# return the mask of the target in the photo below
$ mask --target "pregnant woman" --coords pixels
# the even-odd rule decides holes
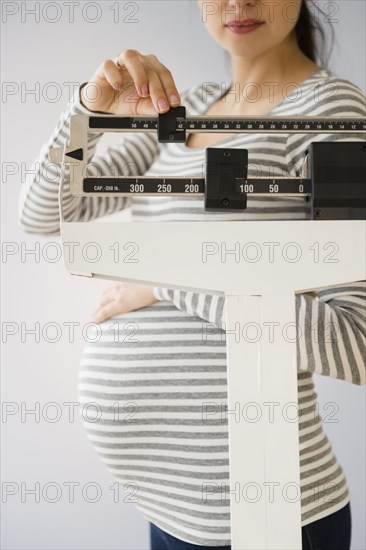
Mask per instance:
[[[123,283],[108,285],[92,317],[100,325],[102,337],[86,346],[81,359],[79,377],[79,403],[97,403],[100,417],[97,422],[83,421],[92,445],[113,476],[130,492],[137,507],[150,523],[152,550],[230,547],[229,479],[227,415],[203,416],[204,403],[216,402],[225,413],[227,401],[225,333],[221,328],[205,340],[201,337],[207,323],[223,323],[226,300],[220,296]],[[179,93],[171,73],[157,57],[127,48],[115,58],[102,62],[90,79],[78,88],[37,160],[39,171],[25,183],[20,196],[19,223],[26,232],[59,234],[57,169],[50,161],[50,148],[63,145],[69,134],[70,116],[80,113],[103,113],[123,115],[155,115],[184,104],[188,115],[249,116],[365,116],[365,98],[361,88],[331,72],[317,57],[309,0],[268,2],[262,1],[197,1],[207,31],[230,56],[232,78],[226,84],[200,83]],[[351,530],[350,495],[345,475],[323,430],[322,419],[317,413],[317,397],[313,382],[313,372],[355,384],[365,384],[365,280],[296,296],[296,314],[300,337],[297,342],[298,398],[301,412],[299,426],[301,482],[302,541],[304,549],[349,550]],[[201,176],[207,146],[249,149],[249,177],[255,177],[260,166],[262,176],[298,176],[310,141],[319,140],[362,140],[365,136],[309,134],[189,134],[186,143],[158,143],[156,133],[128,133],[102,155],[94,154],[101,134],[89,135],[89,175]],[[67,170],[63,205],[66,221],[88,221],[130,206],[133,221],[304,220],[306,203],[303,197],[272,198],[249,198],[246,212],[205,212],[201,197],[75,197],[70,194]],[[319,336],[324,323],[332,322],[338,334],[336,339],[313,337],[311,327],[319,322]],[[206,496],[203,489],[208,484],[217,484],[220,490]],[[243,525],[251,519],[243,516]]]

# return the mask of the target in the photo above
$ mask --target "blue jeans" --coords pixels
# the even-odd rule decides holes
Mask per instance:
[[[303,550],[349,550],[351,539],[351,514],[350,503],[338,511],[312,523],[302,527],[302,546]],[[231,546],[204,546],[192,544],[181,540],[165,532],[150,522],[151,550],[231,550]]]

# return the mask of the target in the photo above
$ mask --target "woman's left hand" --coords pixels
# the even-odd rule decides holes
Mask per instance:
[[[113,283],[106,288],[103,293],[98,308],[93,312],[91,320],[96,323],[100,323],[113,316],[125,313],[148,306],[158,301],[153,295],[151,286],[123,282],[118,283]]]

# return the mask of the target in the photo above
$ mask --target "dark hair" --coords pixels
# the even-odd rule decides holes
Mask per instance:
[[[311,11],[309,7],[309,0],[303,0],[301,5],[299,17],[295,27],[295,31],[299,47],[304,54],[313,61],[320,64],[323,67],[327,67],[329,60],[329,55],[327,51],[326,36],[319,17],[322,16],[329,26],[331,37],[331,42],[333,45],[334,35],[334,31],[331,22],[325,13],[320,9],[318,5],[312,4],[314,7],[314,12]]]

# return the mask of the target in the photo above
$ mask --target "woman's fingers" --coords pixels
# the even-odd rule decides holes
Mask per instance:
[[[93,313],[92,316],[94,320],[97,318],[100,320],[94,322],[102,322],[101,318],[104,320],[114,315],[120,313],[124,313],[123,295],[127,289],[126,283],[111,283],[108,287],[104,289],[103,293],[97,308]]]
[[[103,69],[105,78],[112,88],[119,90],[123,87],[123,77],[121,74],[122,70],[118,68],[115,62],[114,63],[111,59],[107,59],[103,64]]]
[[[157,71],[158,69],[158,74],[163,88],[170,105],[177,106],[180,102],[180,96],[174,81],[171,71],[164,65],[157,60],[159,65]]]
[[[115,295],[113,292],[109,292],[111,293],[107,294],[100,300],[98,308],[99,307],[104,307],[115,299]]]
[[[177,106],[180,102],[179,92],[176,87],[172,74],[166,66],[162,64],[154,54],[147,56],[151,65],[150,71],[148,71],[150,94],[155,106],[159,106],[159,98],[166,102],[168,109],[170,106]],[[154,81],[150,85],[150,79]],[[158,111],[162,109],[157,108]]]
[[[100,323],[111,317],[120,314],[127,313],[123,309],[120,302],[113,300],[103,305],[105,306],[100,307],[93,313],[92,318],[95,323]]]
[[[158,74],[156,63],[152,63],[151,56],[141,56],[133,50],[127,50],[118,57],[122,59],[133,80],[135,87],[140,95],[148,96],[149,94],[156,111],[161,112],[169,110],[169,103]],[[142,90],[148,93],[142,94]]]
[[[135,50],[127,49],[118,56],[118,63],[123,63],[131,76],[138,93],[144,97],[150,96],[156,110],[161,112],[169,110],[170,105],[177,106],[180,102],[179,93],[176,87],[172,74],[167,67],[162,64],[154,54],[144,55]],[[114,66],[118,69],[117,62]]]
[[[115,291],[111,289],[111,290],[102,297],[99,303],[99,307],[103,307],[110,302],[114,300],[116,300],[117,296]]]
[[[156,110],[156,111],[161,112],[167,111],[170,109],[169,102],[158,74],[154,68],[148,68],[147,72],[149,83],[148,83],[150,94],[150,96]]]
[[[108,286],[104,291],[98,306],[92,315],[92,320],[98,324],[109,318],[118,315],[127,313],[145,307],[149,306],[158,301],[153,294],[151,286],[131,283],[121,282],[123,283],[114,283]]]
[[[81,99],[84,106],[92,111],[99,111],[114,114],[144,114],[165,113],[172,107],[177,107],[180,103],[180,96],[171,72],[154,54],[142,54],[138,51],[133,49],[126,49],[115,58],[103,61],[93,75],[91,81],[81,88]]]
[[[111,292],[111,291],[115,291],[125,283],[111,283],[103,290],[102,294],[103,296]]]
[[[120,65],[123,64],[131,76],[134,83],[136,89],[138,93],[144,97],[147,97],[149,94],[148,88],[148,79],[145,68],[140,58],[140,54],[136,51],[131,49],[127,49],[119,55],[118,60]],[[123,68],[119,68],[116,63],[117,70],[123,71]],[[144,85],[147,85],[145,90]]]

